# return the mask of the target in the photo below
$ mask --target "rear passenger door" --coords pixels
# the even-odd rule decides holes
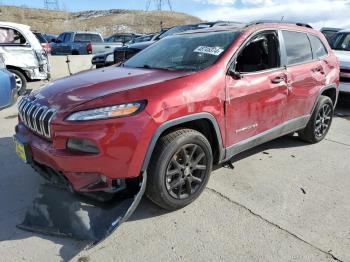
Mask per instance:
[[[283,50],[284,63],[286,66],[288,75],[287,79],[288,90],[287,105],[284,112],[285,121],[294,120],[300,117],[306,116],[310,114],[312,110],[319,93],[320,88],[325,85],[325,72],[323,63],[313,54],[310,40],[307,33],[294,31],[282,30],[282,34],[285,48]]]

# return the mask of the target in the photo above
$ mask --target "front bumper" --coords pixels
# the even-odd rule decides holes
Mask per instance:
[[[16,128],[17,135],[21,137],[22,141],[29,146],[32,160],[30,164],[38,171],[40,169],[45,171],[40,173],[45,173],[47,179],[47,174],[62,178],[78,192],[94,192],[99,191],[112,192],[122,184],[125,179],[139,177],[141,169],[152,133],[155,128],[153,121],[149,121],[148,115],[142,111],[139,115],[128,117],[128,120],[121,118],[107,124],[102,121],[95,121],[99,124],[77,124],[62,126],[53,126],[53,137],[51,142],[31,132],[21,121]],[[69,138],[73,138],[88,139],[92,141],[98,146],[100,153],[96,154],[89,154],[70,150],[66,148],[67,142]],[[127,121],[132,117],[133,121]],[[148,121],[144,121],[146,116]]]
[[[43,80],[50,79],[50,73],[48,65],[44,65],[40,67],[30,68],[22,68],[25,72],[28,78],[32,80]]]

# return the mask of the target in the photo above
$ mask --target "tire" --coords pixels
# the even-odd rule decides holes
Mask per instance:
[[[210,144],[204,135],[192,129],[181,129],[172,132],[160,138],[154,150],[148,171],[148,180],[146,188],[146,194],[151,201],[163,208],[171,211],[183,208],[195,200],[201,193],[204,189],[209,179],[212,168],[213,159],[212,150]]]
[[[324,139],[328,132],[332,122],[334,109],[332,100],[326,96],[321,96],[313,113],[305,129],[298,132],[299,137],[303,140],[310,143],[318,143]]]
[[[72,53],[72,55],[79,55],[79,51],[75,50],[73,50]]]
[[[26,93],[27,81],[27,80],[23,73],[15,69],[9,68],[11,69],[7,69],[15,76],[16,84],[17,91],[19,95],[22,95]]]

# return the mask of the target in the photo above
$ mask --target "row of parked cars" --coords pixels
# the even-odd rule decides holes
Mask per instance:
[[[80,55],[101,53],[112,50],[117,47],[121,47],[130,44],[152,40],[157,34],[147,34],[147,35],[131,33],[120,33],[114,34],[104,39],[100,34],[96,32],[80,31],[70,31],[68,32],[64,32],[57,36],[54,35],[44,34],[38,32],[34,32],[40,42],[45,50],[52,55]]]

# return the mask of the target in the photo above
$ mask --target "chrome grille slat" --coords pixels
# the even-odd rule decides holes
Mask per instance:
[[[23,110],[24,122],[27,126],[28,125],[27,120],[27,112],[29,109],[31,105],[30,103],[27,103]]]
[[[54,116],[55,116],[56,110],[39,104],[34,101],[31,101],[28,97],[24,97],[18,104],[19,116],[24,125],[31,130],[36,133],[47,138],[51,139],[51,122]]]

